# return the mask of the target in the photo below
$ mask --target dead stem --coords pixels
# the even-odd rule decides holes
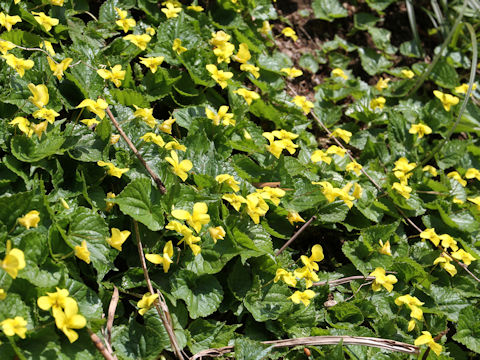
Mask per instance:
[[[293,236],[279,249],[275,255],[275,256],[279,256],[285,249],[287,247],[311,224],[312,220],[313,221],[317,218],[316,216],[312,216]]]

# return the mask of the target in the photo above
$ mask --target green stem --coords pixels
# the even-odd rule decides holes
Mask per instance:
[[[21,351],[16,344],[13,336],[7,336],[8,339],[15,353],[19,359],[20,360],[27,360],[25,356],[23,355]]]

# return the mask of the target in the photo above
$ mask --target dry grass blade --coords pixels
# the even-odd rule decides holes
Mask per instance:
[[[111,344],[111,331],[113,324],[115,314],[117,305],[119,300],[119,293],[118,289],[115,285],[112,297],[109,305],[107,322],[106,327],[106,338],[107,344]]]
[[[97,335],[90,330],[88,330],[91,339],[97,349],[102,355],[106,360],[116,360],[117,358],[110,353],[101,340]]]

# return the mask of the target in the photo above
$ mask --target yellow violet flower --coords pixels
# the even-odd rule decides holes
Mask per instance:
[[[63,6],[64,2],[64,0],[49,0],[50,4],[57,6]]]
[[[476,178],[476,179],[480,181],[480,171],[474,168],[470,168],[466,171],[465,176],[465,178],[470,179]]]
[[[272,154],[278,159],[285,148],[285,144],[283,140],[275,140],[273,134],[269,132],[265,132],[261,135],[263,136],[269,140],[269,145],[266,145],[267,150]]]
[[[479,210],[480,212],[480,196],[478,196],[474,198],[467,198],[467,200],[477,205],[477,210]],[[461,203],[463,203],[462,201]]]
[[[220,183],[224,183],[225,182],[234,192],[238,192],[240,189],[241,188],[237,185],[241,183],[237,181],[236,181],[234,177],[228,174],[221,174],[217,176],[216,176],[215,180]]]
[[[80,121],[82,123],[86,125],[90,128],[91,127],[95,125],[95,126],[99,124],[100,122],[95,118],[92,118],[88,119],[84,119]]]
[[[395,304],[398,306],[406,305],[411,311],[411,312],[410,316],[415,319],[420,320],[422,320],[423,316],[423,311],[418,307],[424,304],[423,302],[422,302],[417,298],[408,294],[406,295],[400,296],[395,299]]]
[[[403,76],[404,76],[409,79],[413,78],[415,75],[413,71],[407,69],[403,69],[401,72]]]
[[[248,194],[246,198],[247,210],[248,214],[256,225],[260,222],[259,217],[265,215],[269,208],[268,204],[265,201],[260,194],[256,193]]]
[[[59,20],[55,18],[50,17],[43,12],[37,12],[31,11],[33,12],[31,13],[35,15],[34,17],[37,22],[42,26],[43,26],[46,31],[49,32],[53,26],[55,26],[59,24]]]
[[[435,246],[438,246],[440,242],[440,238],[436,233],[434,228],[428,228],[426,229],[420,233],[420,237],[423,239],[427,239],[431,241]]]
[[[136,110],[133,115],[138,118],[141,118],[150,128],[154,128],[157,123],[155,118],[153,116],[153,108],[140,108],[135,105],[134,106]]]
[[[14,25],[19,22],[22,22],[22,20],[18,15],[12,16],[5,14],[2,12],[0,12],[0,25],[6,28],[8,32],[11,31],[13,25]]]
[[[184,52],[187,51],[187,48],[184,47],[183,48],[181,39],[177,38],[173,40],[172,50],[174,51],[179,55],[180,55]]]
[[[476,260],[472,255],[466,252],[462,249],[460,249],[451,253],[452,258],[461,261],[467,265],[467,266],[471,264],[471,262]]]
[[[19,336],[20,338],[25,339],[26,335],[27,327],[26,329],[27,321],[25,321],[23,317],[17,316],[14,319],[10,318],[3,320],[0,324],[2,327],[3,331],[6,336],[14,336],[15,334]]]
[[[295,78],[303,75],[303,71],[294,67],[290,67],[292,68],[282,68],[280,71],[285,73],[288,77],[288,78],[293,79]]]
[[[223,90],[227,85],[227,80],[228,80],[233,77],[233,73],[231,72],[225,72],[221,70],[218,70],[217,66],[213,64],[208,64],[207,63],[206,68],[209,72],[211,76],[221,87]],[[245,91],[249,91],[247,90],[245,89]]]
[[[114,7],[114,8],[118,15],[120,19],[124,19],[128,16],[128,12],[125,10],[123,10],[117,7]]]
[[[454,238],[447,234],[442,234],[438,236],[441,241],[441,246],[445,249],[451,248],[453,252],[458,250],[457,242]]]
[[[296,32],[290,27],[285,27],[281,32],[285,37],[289,37],[290,38],[294,41],[297,41],[298,37],[296,34]]]
[[[259,72],[260,68],[251,64],[247,64],[249,63],[245,64],[241,64],[240,66],[240,70],[245,71],[250,73],[257,79],[259,78],[260,74]]]
[[[0,268],[4,269],[14,280],[18,276],[18,271],[23,269],[26,265],[23,251],[19,249],[15,248],[11,249],[11,242],[8,240],[7,242],[5,258],[0,263]]]
[[[334,77],[340,77],[344,79],[344,80],[348,80],[348,75],[345,74],[344,70],[343,70],[339,68],[336,68],[332,70],[331,75]]]
[[[299,279],[305,279],[307,289],[313,286],[313,282],[315,282],[319,281],[319,279],[318,275],[314,272],[309,270],[308,267],[304,266],[304,267],[296,269],[293,274]]]
[[[247,202],[245,198],[243,196],[235,194],[225,194],[221,198],[227,201],[228,201],[237,212],[239,211],[242,203],[246,203]]]
[[[130,34],[123,37],[124,40],[129,41],[136,46],[142,50],[146,50],[147,46],[151,39],[151,35],[146,34],[136,35]]]
[[[175,5],[169,2],[168,1],[165,5],[166,7],[161,9],[162,12],[166,15],[167,19],[171,18],[175,18],[178,17],[178,12],[179,14],[182,10],[182,8],[180,7],[175,7]]]
[[[172,216],[180,220],[186,220],[187,224],[191,226],[197,233],[199,233],[203,225],[207,225],[210,221],[210,217],[207,212],[208,212],[208,208],[206,203],[201,202],[194,204],[192,214],[185,210],[172,210]]]
[[[35,85],[31,83],[27,85],[29,89],[32,93],[34,97],[30,96],[29,99],[30,101],[39,108],[41,108],[48,104],[49,100],[49,96],[48,89],[45,84]]]
[[[193,166],[192,162],[189,160],[182,160],[180,163],[176,152],[172,150],[170,154],[171,154],[171,157],[166,157],[165,160],[172,165],[173,169],[173,172],[178,176],[184,181],[186,180],[188,176],[187,172],[191,170]]]
[[[415,321],[416,320],[412,319],[408,322],[408,326],[407,331],[409,332],[413,331],[416,325]]]
[[[114,9],[119,13],[120,19],[115,21],[115,23],[123,29],[124,33],[126,33],[130,30],[129,29],[136,26],[136,21],[132,18],[126,18],[126,13],[128,12],[119,9],[117,8]],[[120,15],[119,10],[122,12],[122,15]],[[125,12],[125,17],[121,17],[124,15]]]
[[[279,205],[281,197],[285,196],[286,192],[283,190],[279,188],[274,188],[267,186],[266,186],[261,189],[257,189],[256,192],[260,194],[260,195],[263,199],[267,199],[271,201],[277,206]]]
[[[430,332],[426,331],[422,331],[422,335],[417,338],[414,342],[414,346],[426,345],[424,344],[428,345],[431,350],[438,356],[441,354],[442,350],[442,346],[434,341]]]
[[[451,264],[452,258],[448,255],[446,253],[442,253],[433,263],[435,265],[440,264],[440,268],[441,267],[446,271],[453,277],[457,274],[457,270],[453,264]]]
[[[176,119],[171,117],[170,118],[166,120],[161,124],[157,127],[163,132],[171,135],[172,133],[172,126],[174,122],[175,124]],[[166,146],[167,150],[169,149]],[[176,148],[179,150],[181,149]],[[183,149],[182,151],[184,151]]]
[[[235,47],[232,43],[228,42],[226,42],[219,45],[213,49],[215,56],[217,56],[217,62],[219,63],[226,62],[227,64],[230,63],[230,58],[233,54],[235,49]]]
[[[284,269],[280,268],[276,270],[276,274],[274,279],[274,283],[276,283],[280,280],[281,280],[289,286],[294,287],[296,286],[297,281],[294,274],[290,273]]]
[[[209,230],[210,235],[215,243],[216,243],[218,239],[224,239],[226,233],[222,226],[219,226],[215,227],[210,227]]]
[[[221,123],[225,126],[232,125],[233,127],[236,123],[235,119],[233,119],[233,113],[228,113],[229,107],[224,105],[219,107],[219,109],[217,113],[216,113],[208,108],[205,108],[205,112],[208,119],[212,120],[214,125],[217,126]]]
[[[353,172],[358,176],[361,174],[362,165],[356,162],[357,161],[353,161],[346,165],[346,171]]]
[[[16,47],[16,45],[8,41],[0,40],[0,51],[3,55],[7,54],[8,51],[11,50]]]
[[[29,121],[24,117],[16,117],[11,121],[8,123],[11,125],[16,125],[19,129],[21,131],[26,135],[29,137],[31,137],[33,133],[33,131],[30,126],[30,121]]]
[[[36,135],[40,140],[44,132],[46,132],[48,124],[48,121],[44,121],[37,124],[31,124],[31,129]]]
[[[254,91],[247,90],[246,88],[241,88],[239,89],[233,91],[233,92],[243,97],[244,99],[247,103],[249,105],[251,104],[253,100],[256,100],[260,98],[259,94]]]
[[[379,253],[390,256],[392,256],[390,245],[389,239],[385,244],[384,244],[382,240],[379,240],[379,243],[381,247],[379,250]]]
[[[317,263],[318,262],[322,261],[324,259],[324,255],[322,246],[318,244],[317,244],[313,246],[311,251],[312,255],[308,257],[304,255],[301,256],[301,260],[307,269],[312,272],[313,271],[318,271],[319,267]]]
[[[171,264],[173,263],[172,256],[173,258],[173,246],[172,241],[168,241],[164,247],[163,251],[163,255],[155,254],[146,254],[145,257],[147,260],[155,264],[162,264],[164,272],[165,273],[167,273]]]
[[[26,60],[19,58],[16,57],[12,54],[1,55],[6,61],[7,65],[8,65],[14,69],[22,78],[25,73],[25,70],[29,70],[30,69],[34,66],[34,62],[30,59]]]
[[[87,108],[88,110],[94,113],[102,119],[105,117],[105,110],[108,106],[107,102],[105,100],[101,99],[97,99],[97,101],[90,99],[84,99],[76,108],[88,107]]]
[[[409,163],[408,159],[404,158],[406,157],[401,157],[394,163],[395,167],[394,166],[393,171],[400,171],[406,173],[410,172],[412,170],[416,167],[416,163]]]
[[[110,136],[109,143],[111,145],[113,145],[117,143],[120,139],[120,135],[118,134],[113,134]]]
[[[356,199],[360,199],[362,196],[363,190],[361,186],[357,183],[355,183],[354,186],[354,190],[352,194],[352,196]]]
[[[188,8],[186,9],[191,10],[197,12],[201,12],[205,9],[201,6],[197,5],[191,5],[186,7]]]
[[[329,136],[330,137],[338,137],[342,139],[346,144],[348,144],[352,136],[352,134],[351,132],[340,128],[336,128]]]
[[[417,134],[418,136],[418,138],[422,138],[424,135],[428,135],[432,133],[432,129],[428,126],[423,124],[414,124],[410,127],[409,132],[411,134]]]
[[[461,94],[466,94],[468,90],[469,85],[466,83],[463,84],[457,87],[455,87],[455,92]],[[475,82],[472,86],[472,91],[476,90],[477,86],[477,85]]]
[[[84,316],[78,314],[78,305],[76,301],[72,298],[66,298],[64,310],[57,308],[52,308],[52,314],[55,319],[56,326],[65,334],[70,342],[71,343],[75,342],[78,338],[78,333],[72,329],[80,329],[86,326],[86,320]]]
[[[117,87],[121,86],[121,81],[124,80],[124,79],[126,72],[125,70],[122,70],[122,66],[118,64],[111,68],[111,71],[104,69],[99,69],[97,70],[97,74],[104,79],[112,81],[115,85]]]
[[[212,37],[210,41],[209,40],[210,44],[211,44],[215,46],[220,46],[224,44],[230,40],[231,36],[223,31],[218,31],[214,33],[212,33]]]
[[[106,200],[105,199],[106,205],[106,211],[108,212],[112,209],[115,204],[113,202]],[[107,194],[107,199],[112,199],[116,197],[115,193],[109,192]]]
[[[311,161],[315,163],[318,162],[324,162],[328,164],[330,164],[332,160],[332,158],[327,155],[323,150],[316,150],[312,153],[311,157]]]
[[[245,43],[240,43],[239,45],[239,49],[237,53],[237,54],[232,57],[234,61],[238,62],[242,64],[246,64],[251,58],[251,54],[249,50],[248,45]]]
[[[127,230],[120,231],[118,228],[112,228],[111,231],[112,236],[107,238],[106,240],[109,245],[116,249],[120,251],[122,251],[122,246],[129,236],[130,236],[131,232]]]
[[[392,79],[386,78],[387,79],[381,78],[380,78],[375,86],[375,88],[379,91],[381,91],[387,88],[388,88],[388,82]]]
[[[151,70],[152,73],[155,73],[157,70],[158,66],[159,66],[163,63],[164,59],[164,57],[163,56],[160,56],[156,57],[147,57],[149,58],[140,57],[140,63],[144,65]]]
[[[160,295],[156,294],[151,295],[150,293],[145,293],[147,294],[144,294],[141,300],[137,302],[137,306],[140,308],[139,313],[139,314],[143,316],[154,304],[154,303],[159,296]]]
[[[302,112],[303,111],[305,115],[309,113],[314,106],[315,105],[304,96],[300,96],[298,95],[294,97],[293,102],[296,105],[302,108]]]
[[[69,66],[72,63],[73,59],[71,58],[67,58],[63,59],[60,63],[55,63],[50,57],[46,57],[50,68],[53,73],[53,75],[57,77],[58,80],[61,80],[64,74],[64,72]]]
[[[378,267],[368,276],[372,276],[376,277],[372,284],[372,290],[377,291],[381,290],[382,285],[390,293],[393,289],[393,284],[397,283],[397,278],[393,275],[392,274],[386,275],[385,269]]]
[[[125,173],[129,171],[129,168],[120,168],[116,167],[113,163],[101,161],[98,161],[97,164],[99,166],[103,166],[101,167],[107,166],[108,168],[108,174],[115,177],[120,178]]]
[[[305,222],[305,220],[301,217],[299,213],[294,211],[289,211],[287,215],[287,219],[290,223],[292,225],[296,222]]]
[[[428,172],[434,177],[436,177],[438,174],[436,168],[434,168],[434,167],[430,165],[427,165],[422,168],[422,169],[424,172]]]
[[[370,102],[370,107],[374,110],[377,108],[383,109],[386,102],[386,99],[383,97],[379,97],[372,99]]]
[[[410,198],[410,194],[412,190],[412,188],[407,185],[398,182],[394,182],[391,188],[395,190],[406,199],[408,199]]]
[[[4,300],[6,298],[7,294],[4,289],[1,289],[0,287],[0,300]]]
[[[450,111],[452,104],[453,106],[459,103],[459,98],[450,94],[446,94],[440,91],[436,90],[433,91],[433,92],[436,98],[437,97],[441,101],[444,108],[446,112]]]
[[[34,118],[39,119],[43,119],[47,120],[50,124],[53,124],[55,120],[55,118],[61,115],[52,109],[49,109],[43,108],[36,111],[32,114]]]
[[[272,27],[267,20],[264,20],[261,28],[258,28],[258,31],[262,34],[266,36],[267,35],[271,32],[272,28]]]
[[[449,178],[452,178],[456,180],[464,187],[467,185],[467,181],[463,179],[462,178],[460,174],[456,171],[453,171],[447,174],[448,179]]]
[[[326,150],[326,154],[334,154],[343,158],[345,155],[347,150],[339,147],[336,145],[332,145]]]
[[[314,296],[315,298],[315,292],[309,289],[302,292],[298,291],[298,290],[294,292],[295,293],[288,298],[291,299],[293,303],[298,304],[301,302],[307,307],[310,303],[310,301]]]
[[[182,144],[178,143],[179,142],[175,139],[173,139],[173,140],[165,144],[164,148],[167,150],[177,150],[185,152],[186,150],[186,146]]]
[[[45,40],[40,43],[40,48],[45,48],[48,53],[52,56],[55,56],[56,54],[51,43],[51,42]]]
[[[39,224],[40,220],[39,212],[35,210],[32,210],[22,217],[18,218],[18,220],[19,224],[27,228],[28,229],[31,227],[38,227],[38,222]]]
[[[39,308],[46,311],[52,308],[56,308],[61,309],[66,306],[66,300],[69,295],[69,291],[66,289],[60,289],[57,287],[55,293],[46,293],[46,296],[42,296],[37,299],[37,304]]]
[[[87,244],[85,240],[83,240],[81,246],[76,245],[74,249],[75,253],[75,256],[82,260],[88,264],[90,263],[90,252],[87,247]]]
[[[152,142],[159,146],[160,147],[164,147],[165,143],[162,137],[161,136],[151,132],[147,132],[146,134],[139,138],[147,142]]]

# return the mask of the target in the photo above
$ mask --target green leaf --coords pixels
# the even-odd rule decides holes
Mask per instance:
[[[292,301],[288,298],[291,294],[291,290],[286,286],[278,283],[276,284],[272,284],[262,287],[260,286],[252,288],[247,294],[243,301],[245,306],[255,319],[256,321],[263,322],[269,320],[275,320],[281,315],[290,311],[293,306]]]
[[[364,317],[360,309],[352,303],[342,302],[328,309],[328,312],[332,314],[329,315],[330,321],[332,326],[341,328],[344,327],[351,327],[356,325],[360,325],[364,320]]]
[[[258,360],[265,359],[266,356],[271,353],[274,346],[260,343],[259,341],[255,341],[244,337],[235,339],[234,351],[235,353],[235,358],[239,360]]]
[[[472,305],[461,310],[459,316],[457,324],[457,331],[453,338],[455,340],[466,346],[469,349],[479,354],[480,354],[480,315],[476,308]]]
[[[441,58],[434,67],[430,73],[429,78],[435,82],[439,86],[446,88],[451,89],[458,85],[459,79],[456,71],[454,67],[450,65],[447,61]]]
[[[227,346],[233,337],[235,330],[241,326],[240,324],[234,325],[228,325],[224,322],[216,321],[208,319],[197,319],[190,324],[188,328],[189,337],[188,346],[191,352],[195,354],[203,350],[210,348],[217,348]]]
[[[387,71],[393,64],[392,62],[388,60],[382,55],[375,52],[376,51],[368,47],[366,50],[362,48],[358,48],[358,52],[360,56],[361,62],[363,68],[368,74],[372,76],[377,74],[383,72]]]
[[[324,20],[332,22],[334,19],[339,18],[347,17],[348,13],[346,9],[342,6],[338,0],[313,0],[312,7],[314,11],[315,17],[318,19]]]
[[[11,149],[12,153],[18,160],[26,162],[35,162],[52,155],[57,154],[61,154],[64,152],[60,150],[65,141],[65,137],[54,134],[49,134],[40,141],[35,141],[25,136],[21,135],[13,136],[11,144]]]
[[[161,194],[152,184],[151,179],[142,177],[136,179],[129,184],[125,188],[116,198],[110,201],[119,205],[121,211],[125,214],[142,223],[154,232],[162,229],[165,222],[163,206],[161,204]]]

